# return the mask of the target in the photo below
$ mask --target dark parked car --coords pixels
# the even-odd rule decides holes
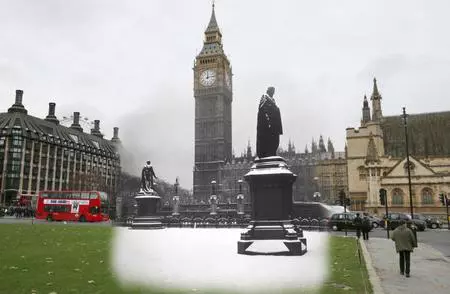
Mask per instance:
[[[421,220],[426,222],[428,228],[436,229],[441,227],[441,221],[438,219],[437,218],[427,217],[421,214],[418,214],[414,213],[414,219],[416,219]]]
[[[329,228],[334,231],[338,231],[342,230],[346,228],[349,230],[355,230],[354,220],[356,216],[356,213],[352,212],[349,212],[345,213],[336,213],[331,216],[329,221],[328,224]]]
[[[402,221],[411,220],[411,216],[407,214],[403,213],[402,213],[392,212],[394,213],[389,213],[387,218],[388,222],[388,229],[393,230],[400,225]],[[423,231],[426,229],[427,225],[425,221],[418,219],[413,219],[412,221],[419,231]],[[386,220],[386,215],[384,215],[382,220]],[[383,226],[385,229],[385,225],[383,222]]]
[[[383,225],[383,219],[380,218],[376,216],[369,216],[371,215],[367,216],[370,218],[373,229],[374,228],[382,227]]]

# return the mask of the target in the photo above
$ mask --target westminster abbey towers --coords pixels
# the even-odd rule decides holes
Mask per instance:
[[[194,68],[195,127],[195,160],[193,184],[194,199],[207,201],[212,191],[211,181],[216,180],[219,193],[221,186],[221,168],[232,155],[232,72],[230,63],[224,52],[222,42],[222,35],[218,27],[213,6],[211,18],[205,33],[205,37],[202,50],[196,57]]]

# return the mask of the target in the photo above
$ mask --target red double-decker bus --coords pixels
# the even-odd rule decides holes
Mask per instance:
[[[109,207],[108,196],[105,192],[93,191],[43,191],[39,193],[37,202],[36,215],[36,219],[46,219],[49,221],[68,221],[95,222],[106,221],[109,219],[108,212]]]

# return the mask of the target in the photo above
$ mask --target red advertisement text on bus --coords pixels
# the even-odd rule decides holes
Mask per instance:
[[[109,220],[108,213],[108,198],[106,193],[97,191],[44,191],[39,193],[37,204],[36,215],[36,219],[46,219],[50,221],[54,220],[59,221],[69,221],[92,222],[97,222]]]

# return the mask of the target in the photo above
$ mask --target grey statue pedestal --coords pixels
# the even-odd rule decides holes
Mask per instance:
[[[136,194],[135,198],[137,202],[138,209],[137,216],[133,220],[131,226],[132,229],[162,229],[163,227],[161,220],[161,217],[157,216],[158,209],[161,198],[157,193],[152,190],[148,192],[142,190]]]
[[[210,215],[217,215],[217,196],[215,195],[211,195],[210,198],[211,208]]]
[[[179,212],[180,198],[179,196],[174,196],[172,200],[173,200],[173,209],[172,216],[179,216],[180,214]]]
[[[307,251],[307,242],[302,233],[296,231],[291,219],[292,208],[293,204],[292,195],[292,184],[296,181],[296,176],[288,168],[284,159],[278,156],[273,156],[264,158],[257,159],[249,172],[244,177],[249,184],[252,204],[252,220],[246,230],[241,234],[241,238],[238,242],[238,254],[255,255],[304,255]],[[274,252],[269,249],[263,252],[253,250],[252,245],[256,242],[262,240],[278,240],[280,244]]]
[[[237,214],[240,215],[240,216],[245,214],[244,207],[244,196],[241,192],[240,194],[238,194],[236,198],[237,204]]]

